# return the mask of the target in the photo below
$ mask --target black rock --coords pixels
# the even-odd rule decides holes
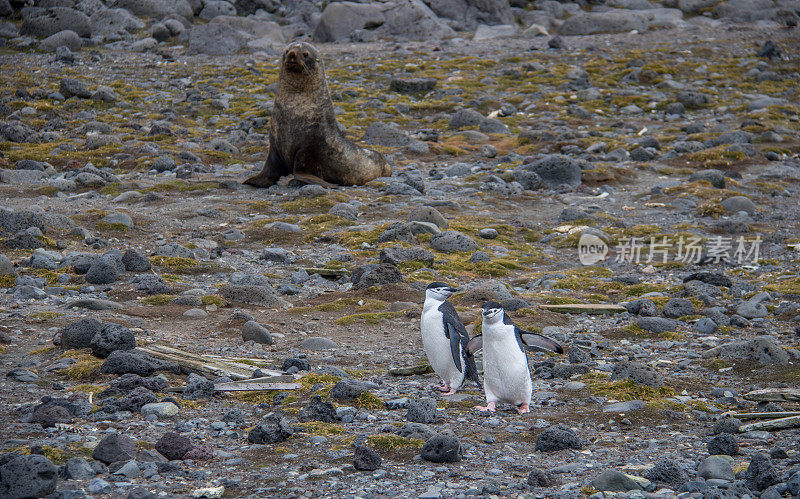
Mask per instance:
[[[437,463],[453,463],[461,460],[463,452],[460,442],[456,437],[448,435],[436,435],[426,441],[422,448],[420,455],[425,460]]]
[[[246,422],[246,418],[244,412],[239,409],[232,409],[223,414],[222,421],[226,422],[230,422],[240,424]]]
[[[290,437],[293,433],[292,427],[286,419],[275,415],[268,415],[263,422],[260,423],[249,432],[248,437],[248,442],[256,444],[271,444],[284,441]]]
[[[69,98],[73,96],[86,99],[91,98],[91,93],[82,83],[77,80],[69,78],[65,78],[60,81],[59,91],[65,98]]]
[[[157,401],[157,398],[153,392],[142,386],[134,389],[118,401],[119,410],[125,410],[135,413],[140,411],[142,406],[149,403],[153,403]]]
[[[732,283],[731,279],[720,272],[695,272],[683,278],[683,282],[687,282],[692,280],[696,280],[717,286],[727,287],[731,287]]]
[[[167,432],[159,439],[155,445],[155,449],[170,461],[182,459],[187,452],[194,447],[188,437],[183,436],[176,432]]]
[[[61,471],[63,478],[75,480],[86,480],[94,477],[96,474],[93,468],[85,459],[78,457],[73,457],[68,460]]]
[[[121,260],[127,272],[146,272],[151,270],[152,266],[149,260],[144,256],[132,249],[128,249],[123,255]]]
[[[655,368],[640,363],[627,361],[622,361],[616,363],[612,371],[611,380],[620,380],[629,379],[639,384],[655,387],[663,386],[663,380],[661,376]]]
[[[780,483],[780,479],[778,474],[772,463],[771,459],[768,454],[762,452],[756,454],[752,457],[748,467],[744,474],[745,483],[750,490],[761,491],[775,484]]]
[[[582,449],[582,444],[579,438],[572,429],[565,425],[559,424],[545,429],[537,438],[535,446],[536,450],[542,452],[551,452],[570,448],[578,450]]]
[[[118,269],[113,263],[103,258],[99,258],[91,266],[85,276],[86,282],[92,284],[111,284],[118,278]]]
[[[209,399],[213,398],[214,390],[214,383],[201,376],[194,373],[190,373],[187,385],[184,389],[182,396],[186,399],[192,400],[201,399]]]
[[[413,261],[419,261],[423,262],[427,265],[432,265],[435,258],[434,254],[430,251],[426,249],[418,247],[413,247],[409,248],[401,246],[391,246],[382,249],[379,256],[381,263],[385,263],[395,265],[406,262]]]
[[[662,314],[668,318],[676,318],[695,314],[695,309],[693,304],[690,300],[683,298],[673,298],[663,307]]]
[[[0,496],[4,499],[18,499],[42,497],[52,493],[56,490],[58,478],[58,469],[49,459],[41,455],[34,454],[30,455],[20,455],[12,458],[0,466]]]
[[[643,477],[653,482],[669,484],[671,488],[676,489],[689,480],[687,474],[679,464],[673,460],[669,459],[662,459],[656,463],[654,467],[649,470]]]
[[[364,289],[374,286],[378,286],[402,281],[402,275],[399,270],[395,265],[383,263],[372,269],[366,270],[358,275],[358,281],[355,280],[356,272],[353,273],[354,281],[353,290]]]
[[[434,398],[424,398],[410,400],[407,406],[406,420],[413,422],[427,424],[434,423],[436,420],[436,412],[437,404]]]
[[[436,86],[437,80],[433,78],[412,78],[408,79],[394,78],[390,82],[390,89],[395,92],[403,94],[424,93],[431,91]]]
[[[128,494],[126,499],[157,499],[159,496],[154,493],[147,490],[141,487],[134,487]]]
[[[364,471],[373,471],[378,469],[381,465],[382,459],[377,452],[363,445],[357,445],[355,449],[353,465],[357,470]]]
[[[61,346],[66,349],[81,349],[90,347],[92,340],[96,334],[100,332],[102,328],[102,323],[93,318],[85,318],[70,323],[60,329]]]
[[[776,43],[771,40],[767,40],[757,54],[758,57],[766,57],[771,60],[774,58],[781,58],[781,53],[780,49]]]
[[[532,470],[529,474],[527,478],[527,484],[532,487],[553,487],[556,483],[556,479],[553,474],[547,471],[537,468]]]
[[[739,427],[743,424],[741,420],[734,418],[725,418],[717,421],[714,425],[713,430],[713,434],[719,434],[724,433],[735,434],[739,433]]]
[[[63,406],[48,404],[42,404],[37,406],[32,415],[31,422],[40,424],[43,428],[53,427],[58,423],[69,423],[72,418],[70,412]]]
[[[285,358],[282,364],[281,371],[287,371],[291,367],[296,367],[298,371],[311,371],[312,368],[310,363],[307,360],[298,358]]]
[[[336,383],[329,393],[330,397],[338,399],[349,400],[353,400],[366,391],[364,384],[356,380],[346,379]]]
[[[298,415],[298,420],[302,422],[315,421],[320,421],[330,423],[336,423],[336,412],[332,404],[327,401],[323,401],[319,395],[312,396],[312,398],[308,406],[302,409]]]
[[[739,446],[736,437],[730,433],[721,433],[709,441],[708,446],[708,452],[712,455],[726,455],[733,456],[739,454]]]
[[[106,464],[119,461],[126,461],[132,459],[136,456],[136,446],[133,440],[124,435],[116,434],[109,434],[100,441],[95,448],[92,455],[93,458]]]
[[[92,354],[100,358],[106,358],[113,352],[119,350],[133,350],[136,346],[136,341],[133,332],[123,326],[112,323],[104,324],[100,332],[95,335],[91,341]]]

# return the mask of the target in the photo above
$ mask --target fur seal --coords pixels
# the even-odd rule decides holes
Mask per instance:
[[[268,187],[276,183],[280,177],[292,174],[300,181],[323,184],[352,185],[362,185],[377,177],[391,175],[391,167],[382,154],[358,146],[344,136],[336,120],[322,61],[318,52],[311,44],[301,42],[288,45],[281,58],[277,93],[269,128],[269,148],[268,157],[261,172],[243,183],[257,187]]]

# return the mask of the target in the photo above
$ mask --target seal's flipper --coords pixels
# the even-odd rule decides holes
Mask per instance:
[[[326,181],[315,175],[309,174],[300,173],[294,172],[294,181],[303,184],[316,184],[326,188],[336,188],[336,185],[330,183]]]
[[[276,183],[281,177],[289,174],[286,164],[281,158],[272,144],[269,149],[268,157],[261,172],[256,175],[251,177],[244,181],[244,184],[262,188],[270,187]],[[272,138],[269,142],[273,143]]]

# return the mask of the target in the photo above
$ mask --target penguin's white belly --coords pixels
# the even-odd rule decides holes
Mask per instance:
[[[445,381],[450,383],[453,388],[457,388],[463,380],[464,374],[455,367],[450,346],[450,340],[445,336],[441,313],[434,309],[428,312],[423,311],[421,322],[422,337],[424,349],[433,370]]]
[[[484,336],[483,356],[484,366],[484,382],[486,394],[489,401],[493,398],[497,401],[511,403],[517,405],[529,402],[531,397],[532,383],[525,353],[521,351],[513,335],[509,338],[494,339]]]

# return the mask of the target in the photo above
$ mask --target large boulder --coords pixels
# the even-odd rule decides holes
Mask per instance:
[[[379,28],[375,30],[376,35],[388,37],[398,40],[426,40],[447,38],[455,36],[453,29],[448,26],[428,7],[420,0],[395,0],[394,2],[387,4],[388,8],[384,12],[387,21]]]
[[[20,35],[29,35],[38,38],[45,38],[62,31],[67,30],[73,31],[82,37],[90,37],[92,33],[89,17],[77,10],[65,7],[52,7],[52,8],[32,10],[24,19],[20,27]]]
[[[280,26],[274,22],[260,21],[248,18],[221,15],[213,18],[209,24],[194,26],[189,33],[188,53],[192,55],[198,54],[215,55],[231,55],[249,48],[253,50],[263,49],[267,46],[282,46],[286,41]]]
[[[0,466],[0,497],[7,499],[20,499],[36,497],[43,497],[55,492],[58,478],[58,468],[48,459],[44,455],[34,454],[30,455],[21,455],[11,459]]]
[[[59,46],[66,46],[72,51],[79,51],[82,45],[82,42],[78,34],[71,30],[64,30],[49,36],[43,40],[39,45],[39,49],[43,51],[43,52],[54,53]]]
[[[122,36],[128,33],[144,29],[145,23],[140,20],[125,9],[117,8],[113,8],[96,12],[90,16],[90,20],[92,32],[94,36],[110,37],[115,36]]]
[[[538,174],[542,181],[549,187],[553,188],[563,184],[566,184],[573,188],[579,186],[582,180],[582,170],[580,164],[575,160],[567,156],[557,154],[552,155],[547,155],[527,164],[523,164],[520,169],[528,170]]]
[[[384,24],[386,18],[380,5],[349,2],[335,2],[327,5],[312,35],[312,39],[317,42],[331,42],[343,40],[349,40],[352,33],[357,30],[364,29],[373,29]]]
[[[117,0],[115,7],[126,9],[137,16],[147,18],[155,18],[160,19],[173,16],[183,17],[187,20],[191,20],[194,14],[190,3],[186,0]]]
[[[508,24],[514,24],[514,17],[509,2],[505,0],[422,0],[439,18],[451,20],[453,27],[472,30],[479,24],[489,25]]]
[[[583,12],[568,18],[561,27],[559,31],[561,35],[589,35],[603,33],[622,33],[636,30],[641,32],[650,28],[672,28],[684,25],[682,12],[677,9],[618,10],[612,9],[604,12]]]

